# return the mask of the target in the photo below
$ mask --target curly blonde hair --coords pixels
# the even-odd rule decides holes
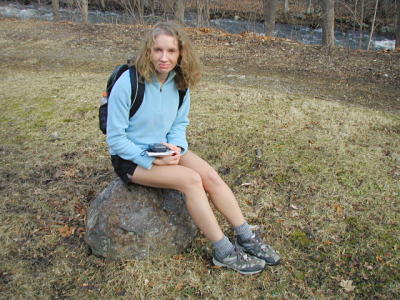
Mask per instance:
[[[134,63],[141,76],[146,80],[150,82],[155,79],[156,71],[151,59],[151,55],[155,39],[158,35],[163,34],[175,37],[178,41],[180,53],[176,67],[174,69],[176,73],[175,82],[178,89],[183,90],[194,85],[200,81],[201,75],[199,59],[196,55],[189,37],[181,25],[173,21],[168,21],[164,22],[159,22],[151,28],[144,40]]]

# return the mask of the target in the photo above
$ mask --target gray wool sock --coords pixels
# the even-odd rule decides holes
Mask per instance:
[[[246,221],[243,224],[237,227],[234,227],[234,229],[238,236],[239,236],[241,241],[245,241],[250,239],[252,237],[253,233],[250,227]]]
[[[216,242],[212,242],[215,248],[215,250],[218,254],[220,257],[224,258],[228,256],[232,251],[234,248],[233,244],[232,244],[228,238],[224,235],[220,240]]]

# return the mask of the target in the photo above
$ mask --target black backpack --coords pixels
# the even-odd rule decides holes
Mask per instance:
[[[129,115],[129,119],[133,117],[139,108],[143,101],[145,87],[145,83],[138,81],[139,75],[134,65],[129,66],[131,60],[128,60],[126,64],[121,65],[115,68],[111,74],[107,82],[106,93],[107,101],[100,105],[99,112],[99,126],[101,131],[106,134],[107,121],[108,111],[108,98],[115,83],[119,78],[125,71],[129,70],[132,90],[131,93],[131,107]],[[181,106],[187,90],[179,90],[179,103],[178,110]]]

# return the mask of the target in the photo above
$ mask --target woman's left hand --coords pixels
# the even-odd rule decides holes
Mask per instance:
[[[165,165],[175,165],[179,164],[182,149],[179,147],[168,143],[162,142],[162,144],[166,146],[172,151],[174,151],[174,153],[168,156],[166,156],[156,157],[153,162],[156,165],[160,165],[158,166]]]
[[[164,142],[161,143],[166,146],[171,150],[175,152],[174,153],[173,155],[180,155],[182,150],[181,148],[175,145]]]

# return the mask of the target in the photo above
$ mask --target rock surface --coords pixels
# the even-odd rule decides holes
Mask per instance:
[[[183,252],[193,240],[198,230],[186,208],[184,195],[178,191],[165,189],[157,189],[136,185],[126,185],[121,179],[116,179],[104,190],[88,209],[85,240],[95,255],[114,260],[141,259],[163,255],[173,255]]]

